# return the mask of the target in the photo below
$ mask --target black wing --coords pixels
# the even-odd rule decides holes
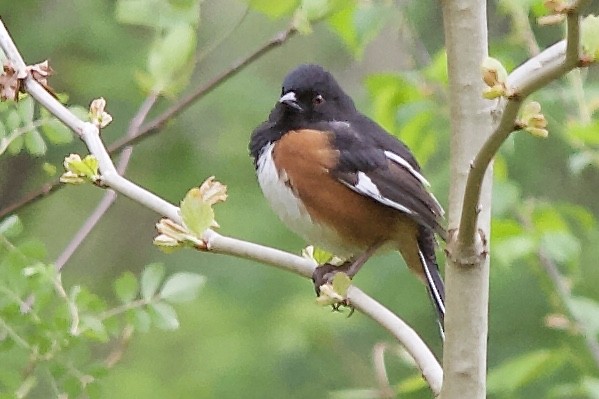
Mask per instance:
[[[406,214],[422,226],[433,230],[445,239],[445,229],[440,225],[443,215],[443,210],[428,188],[428,183],[421,173],[418,164],[406,146],[397,139],[387,133],[375,123],[366,117],[360,120],[348,122],[328,122],[328,129],[334,132],[335,146],[339,151],[339,162],[337,168],[332,171],[333,175],[349,188]]]

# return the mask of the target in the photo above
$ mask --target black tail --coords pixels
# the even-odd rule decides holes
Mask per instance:
[[[445,298],[444,284],[436,261],[435,250],[435,241],[433,233],[421,227],[420,236],[418,240],[419,252],[419,256],[422,264],[423,270],[427,285],[427,290],[437,314],[442,337],[444,334]]]

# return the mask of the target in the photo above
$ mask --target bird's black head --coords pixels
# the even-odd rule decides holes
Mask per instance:
[[[318,65],[306,64],[297,67],[286,76],[283,83],[281,96],[276,107],[286,122],[296,121],[306,123],[312,123],[337,120],[342,121],[346,120],[357,111],[351,98],[344,92],[331,74]]]
[[[341,88],[331,74],[318,65],[305,64],[299,66],[290,72],[284,79],[281,96],[269,116],[268,120],[255,129],[250,140],[250,150],[256,166],[258,157],[265,145],[277,140],[291,130],[301,129],[320,128],[322,123],[334,121],[348,121],[354,118],[357,111],[352,100]]]

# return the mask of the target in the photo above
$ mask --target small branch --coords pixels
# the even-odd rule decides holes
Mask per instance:
[[[538,257],[541,265],[553,284],[561,302],[568,313],[569,318],[574,321],[577,327],[581,330],[581,334],[597,368],[599,369],[599,342],[595,339],[596,335],[591,331],[589,330],[587,322],[578,318],[576,314],[572,309],[570,303],[571,294],[569,289],[564,282],[564,279],[557,266],[542,248],[538,253]]]
[[[377,381],[379,388],[379,396],[384,399],[385,398],[395,398],[395,393],[390,384],[385,364],[385,353],[387,349],[387,343],[379,343],[374,346],[372,355],[375,372],[375,377]]]
[[[97,206],[59,256],[55,262],[56,269],[60,271],[86,238],[115,201],[117,196],[115,191],[111,190],[107,190]],[[136,114],[132,119],[126,135],[131,137],[137,133],[140,127],[158,98],[158,93],[152,92],[144,101]],[[123,175],[129,163],[133,150],[132,145],[124,148],[116,168],[119,174]]]
[[[119,363],[129,344],[134,332],[134,328],[130,325],[126,325],[123,329],[114,348],[111,351],[106,357],[104,361],[105,367],[110,369]]]
[[[579,10],[587,0],[578,0],[571,8],[567,15],[567,39],[552,46],[529,60],[509,75],[508,84],[514,94],[509,97],[503,110],[501,120],[492,134],[482,147],[472,163],[472,167],[468,175],[457,240],[461,246],[468,247],[475,245],[478,216],[477,210],[483,178],[490,163],[502,144],[514,130],[514,123],[523,100],[537,90],[553,81],[579,65],[580,53],[580,37]]]
[[[43,118],[35,121],[25,126],[15,129],[6,137],[0,139],[0,156],[9,148],[10,143],[22,135],[31,131],[36,128],[48,123],[51,120],[47,118]]]
[[[4,319],[0,317],[0,329],[5,331],[10,338],[18,345],[24,349],[26,349],[32,352],[32,348],[30,344],[15,331],[12,328]]]
[[[77,336],[80,334],[79,325],[80,321],[79,312],[76,304],[69,296],[66,292],[62,283],[61,276],[60,272],[53,281],[56,291],[60,298],[64,300],[68,308],[71,319],[71,324],[69,332],[73,336]]]
[[[61,271],[64,266],[87,237],[116,199],[116,193],[112,190],[107,190],[97,206],[80,228],[57,258],[54,264],[57,271]]]

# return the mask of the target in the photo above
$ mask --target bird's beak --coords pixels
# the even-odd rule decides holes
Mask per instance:
[[[291,91],[282,96],[279,100],[279,103],[283,104],[299,111],[302,111],[302,107],[297,103],[297,100],[295,92]]]

